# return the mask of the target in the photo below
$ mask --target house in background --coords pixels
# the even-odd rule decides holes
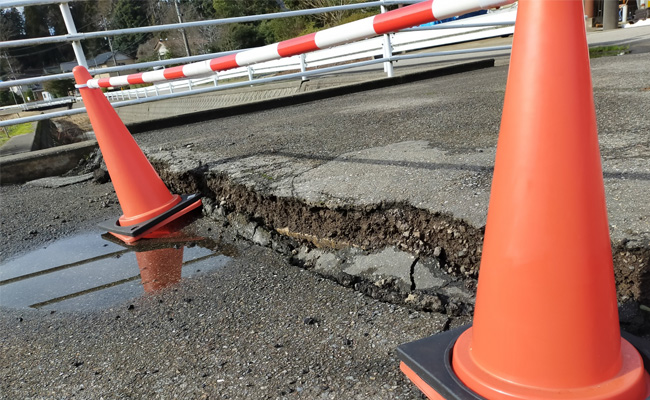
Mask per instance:
[[[162,39],[159,39],[159,41],[154,48],[154,52],[156,52],[159,60],[170,58],[171,53],[170,53]]]
[[[88,66],[90,68],[101,68],[117,66],[134,64],[135,60],[129,56],[119,51],[111,52],[102,53],[93,58],[87,60]],[[79,64],[75,61],[60,63],[61,72],[71,72],[74,67]],[[108,73],[96,75],[95,78],[101,78],[120,75],[116,72]],[[122,71],[122,74],[128,74],[130,71]]]
[[[14,86],[11,86],[8,88],[14,98],[21,98],[24,103],[36,101],[46,100],[50,98],[51,94],[48,92],[44,91],[41,83],[26,84]],[[26,79],[32,77],[27,75],[13,75],[18,79]]]

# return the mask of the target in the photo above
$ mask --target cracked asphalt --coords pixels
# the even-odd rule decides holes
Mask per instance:
[[[489,196],[491,173],[499,127],[508,66],[504,65],[430,80],[346,95],[304,104],[193,123],[190,119],[180,126],[138,134],[137,139],[153,158],[170,165],[173,170],[192,170],[199,163],[257,190],[280,196],[290,195],[314,203],[360,205],[381,202],[403,202],[435,212],[446,212],[480,227],[484,224]],[[650,241],[650,205],[640,199],[650,197],[647,183],[650,176],[647,112],[650,78],[639,65],[647,64],[650,52],[592,59],[592,76],[612,239]],[[469,183],[459,186],[458,181]]]

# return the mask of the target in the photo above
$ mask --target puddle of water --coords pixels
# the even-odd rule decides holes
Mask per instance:
[[[166,238],[143,240],[135,246],[125,245],[111,235],[84,234],[62,240],[40,249],[0,264],[0,306],[14,308],[34,308],[56,310],[93,310],[107,308],[118,303],[166,288],[185,278],[219,269],[229,262],[237,253],[232,246],[223,246],[211,240],[177,233]]]

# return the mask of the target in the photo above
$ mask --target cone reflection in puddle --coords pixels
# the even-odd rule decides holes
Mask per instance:
[[[14,308],[31,308],[74,311],[103,309],[119,304],[127,300],[167,288],[185,278],[220,269],[238,254],[234,246],[201,237],[176,232],[162,238],[143,240],[135,246],[127,245],[110,235],[84,234],[59,241],[37,250],[5,261],[0,265],[0,306]]]
[[[141,282],[146,293],[152,293],[172,285],[176,283],[180,282],[183,263],[183,247],[179,248],[170,248],[139,252],[135,252],[140,272]]]

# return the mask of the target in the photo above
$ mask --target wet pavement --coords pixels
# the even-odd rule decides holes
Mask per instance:
[[[88,311],[107,308],[141,296],[146,293],[153,293],[179,283],[182,279],[206,273],[222,267],[238,253],[230,246],[221,246],[212,240],[180,233],[171,237],[149,240],[133,246],[124,244],[109,234],[99,235],[95,232],[77,235],[54,242],[27,254],[6,260],[0,266],[0,303],[4,307],[20,309],[25,308],[64,311]]]

